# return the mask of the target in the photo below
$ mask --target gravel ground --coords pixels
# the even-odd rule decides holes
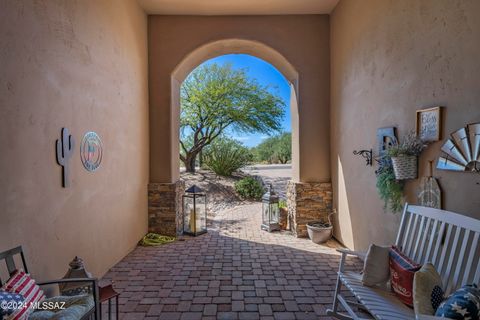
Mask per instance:
[[[206,192],[207,196],[207,211],[209,216],[214,216],[219,212],[224,210],[233,208],[240,205],[252,203],[254,202],[242,200],[236,193],[234,187],[234,183],[247,175],[243,173],[236,174],[232,177],[221,177],[210,171],[204,170],[198,170],[195,174],[185,172],[181,172],[181,178],[185,183],[186,189],[195,184]]]
[[[199,170],[194,174],[181,170],[181,178],[185,183],[186,189],[195,184],[204,190],[207,195],[207,213],[212,217],[224,210],[231,209],[238,206],[255,203],[255,202],[243,200],[236,194],[234,187],[235,182],[246,176],[253,176],[261,180],[264,185],[272,184],[274,190],[282,200],[286,198],[286,186],[291,177],[291,165],[255,165],[246,168],[232,177],[221,177],[210,171],[206,170]]]

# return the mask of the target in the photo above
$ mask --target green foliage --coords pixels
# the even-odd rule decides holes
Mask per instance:
[[[245,177],[235,183],[235,189],[238,194],[242,197],[246,199],[253,199],[257,200],[261,199],[262,196],[264,192],[264,190],[260,182],[257,180],[251,177]]]
[[[251,162],[253,157],[249,150],[239,142],[233,139],[223,137],[216,140],[210,145],[204,149],[203,158],[205,167],[209,168],[217,174],[223,176],[231,176],[233,172],[247,165]]]
[[[386,154],[389,157],[397,157],[401,155],[415,156],[419,156],[421,153],[427,146],[420,138],[418,138],[415,132],[409,132],[402,141],[393,145],[387,149]]]
[[[384,201],[384,210],[390,209],[394,213],[401,211],[403,206],[403,196],[404,186],[403,182],[396,180],[392,165],[386,164],[381,170],[377,176],[377,181],[376,186],[381,199]]]
[[[287,201],[283,199],[279,200],[279,208],[287,209]]]
[[[286,132],[279,135],[271,137],[265,140],[256,147],[252,151],[255,155],[255,160],[258,162],[276,163],[280,163],[284,164],[291,160],[291,133]]]
[[[267,134],[280,130],[284,112],[285,106],[279,95],[271,93],[269,87],[260,85],[256,80],[248,77],[245,70],[233,69],[231,65],[203,64],[194,70],[182,84],[180,93],[181,113],[180,125],[181,133],[180,145],[182,151],[180,156],[188,171],[194,171],[195,158],[201,150],[212,142],[228,129],[234,132],[257,132]],[[188,145],[183,139],[187,136],[191,136],[192,144]]]

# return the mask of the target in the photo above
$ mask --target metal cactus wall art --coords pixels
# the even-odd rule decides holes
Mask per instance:
[[[61,140],[57,139],[56,142],[56,156],[57,162],[62,168],[62,185],[65,189],[70,186],[69,173],[69,161],[73,153],[74,148],[75,144],[74,138],[69,134],[69,130],[66,128],[62,128],[61,135]]]

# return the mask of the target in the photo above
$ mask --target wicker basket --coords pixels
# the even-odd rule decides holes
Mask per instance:
[[[416,179],[418,174],[417,165],[417,156],[401,155],[400,156],[391,158],[396,179],[399,180]]]

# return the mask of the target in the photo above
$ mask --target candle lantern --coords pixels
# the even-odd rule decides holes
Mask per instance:
[[[196,236],[207,232],[207,222],[206,199],[206,195],[201,188],[194,185],[186,190],[183,196],[183,233],[186,234]]]
[[[67,296],[72,296],[82,294],[88,294],[92,292],[92,288],[90,283],[80,282],[76,282],[74,283],[64,283],[59,285],[59,288],[62,295]],[[75,278],[92,278],[92,274],[86,270],[82,259],[76,256],[69,264],[69,268],[67,272],[64,277],[64,279]]]
[[[262,222],[261,229],[270,232],[277,230],[280,230],[279,219],[279,199],[277,195],[274,191],[271,184],[269,185],[268,190],[262,197]]]

